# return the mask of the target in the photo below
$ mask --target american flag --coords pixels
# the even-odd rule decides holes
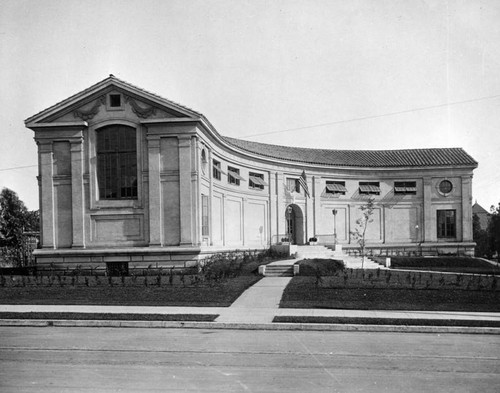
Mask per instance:
[[[306,177],[305,171],[304,169],[299,179],[299,182],[302,187],[303,188],[306,195],[310,198],[310,195],[308,189]]]

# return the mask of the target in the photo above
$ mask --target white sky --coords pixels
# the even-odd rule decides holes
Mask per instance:
[[[119,78],[203,113],[222,135],[240,138],[267,133],[247,138],[258,142],[333,149],[383,149],[445,147],[462,147],[480,163],[473,180],[473,198],[487,209],[500,202],[500,1],[393,0],[389,1],[302,0],[298,1],[122,0],[0,0],[0,187],[13,188],[30,209],[38,209],[37,154],[32,132],[24,127],[24,119],[113,74]]]

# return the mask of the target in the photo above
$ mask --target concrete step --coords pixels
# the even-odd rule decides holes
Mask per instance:
[[[267,265],[264,269],[263,275],[267,277],[293,277],[293,265]]]

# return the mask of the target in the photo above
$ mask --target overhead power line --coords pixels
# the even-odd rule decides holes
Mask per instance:
[[[474,102],[491,99],[498,98],[500,97],[500,95],[491,95],[493,96],[482,97],[473,99],[442,104],[430,106],[415,108],[401,111],[385,113],[385,114],[367,116],[336,121],[300,127],[281,130],[271,131],[262,133],[254,134],[243,136],[240,138],[249,138],[273,134],[283,133],[287,132],[320,127],[339,124],[373,119],[409,113],[427,110],[436,108],[447,107],[452,105],[456,105]]]
[[[0,168],[0,171],[4,171],[20,169],[33,168],[35,168],[39,166],[37,165],[29,165],[27,166],[21,166],[6,168]]]

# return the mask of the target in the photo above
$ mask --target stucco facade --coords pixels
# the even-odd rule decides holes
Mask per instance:
[[[368,247],[374,252],[424,250],[428,253],[451,252],[473,253],[472,230],[472,173],[478,164],[461,149],[430,149],[390,151],[341,151],[293,148],[248,142],[221,136],[204,116],[190,109],[110,76],[93,86],[27,119],[26,126],[34,131],[38,147],[41,224],[41,250],[37,251],[38,264],[100,264],[119,262],[138,266],[153,264],[168,265],[189,263],[205,254],[223,250],[246,249],[265,249],[290,237],[296,244],[305,244],[314,236],[320,244],[341,243],[345,249],[358,247],[350,234],[360,216],[360,206],[374,197],[375,209],[367,234]]]

